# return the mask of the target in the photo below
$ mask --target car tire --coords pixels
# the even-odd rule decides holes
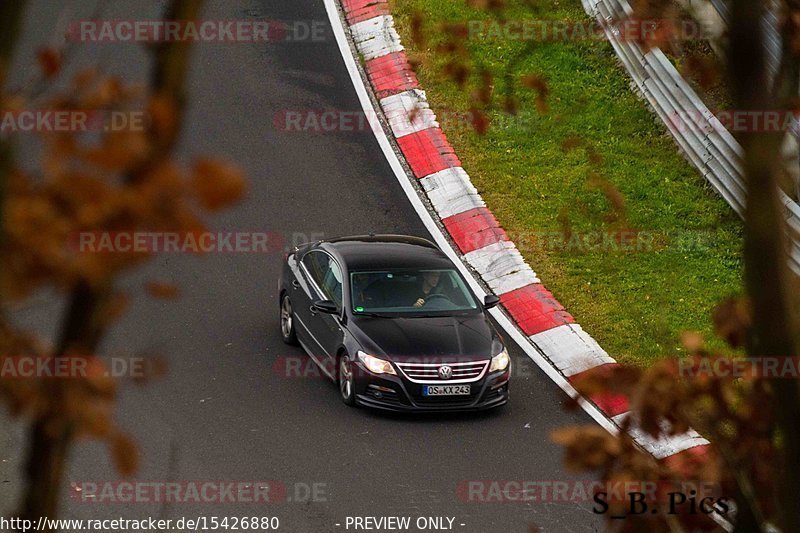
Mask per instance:
[[[296,345],[298,344],[295,327],[295,319],[291,302],[288,295],[284,293],[281,297],[280,302],[280,322],[281,336],[284,343],[291,345]]]
[[[355,406],[356,402],[355,395],[355,379],[352,362],[347,354],[342,354],[339,360],[337,375],[337,383],[340,397],[345,404],[349,406]]]

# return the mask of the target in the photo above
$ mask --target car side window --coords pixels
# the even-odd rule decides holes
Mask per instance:
[[[337,306],[341,306],[343,297],[342,288],[342,274],[338,264],[334,261],[329,261],[329,268],[323,280],[322,289],[326,294],[329,299],[335,302]]]
[[[324,277],[329,268],[330,257],[326,253],[311,251],[304,256],[302,261],[307,271],[317,286],[322,287]]]
[[[340,269],[336,262],[331,260],[330,256],[325,253],[312,251],[305,255],[303,259],[303,263],[314,281],[320,288],[326,298],[331,300],[340,306],[343,298],[342,283],[342,274]]]

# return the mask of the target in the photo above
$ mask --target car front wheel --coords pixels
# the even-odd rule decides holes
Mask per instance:
[[[280,304],[280,322],[281,334],[283,342],[292,345],[297,345],[298,343],[296,336],[294,317],[291,301],[286,293],[281,297]]]
[[[339,362],[338,382],[341,400],[347,405],[350,406],[355,406],[355,394],[353,364],[348,355],[341,355]]]

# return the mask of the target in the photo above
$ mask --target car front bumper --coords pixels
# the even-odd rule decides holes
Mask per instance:
[[[360,375],[355,384],[356,399],[357,405],[385,410],[407,412],[477,411],[495,408],[506,404],[509,399],[509,387],[510,367],[504,371],[487,375],[480,380],[469,383],[472,392],[467,396],[436,396],[426,397],[422,395],[423,384],[416,383],[396,375],[373,375],[359,365]]]

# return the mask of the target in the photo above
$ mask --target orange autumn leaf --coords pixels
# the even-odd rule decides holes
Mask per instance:
[[[538,74],[527,74],[522,79],[522,84],[526,87],[536,92],[536,97],[535,101],[538,112],[544,113],[548,111],[547,98],[549,94],[549,87],[546,79]]]
[[[109,170],[124,170],[131,167],[145,159],[150,150],[150,142],[143,132],[135,131],[119,131],[109,133],[104,139],[101,146],[89,148],[85,152],[86,160],[102,169]]]
[[[60,52],[56,49],[51,47],[40,49],[37,55],[37,59],[40,67],[45,77],[50,78],[56,75],[60,71],[62,64],[62,60]]]
[[[149,119],[151,132],[157,141],[161,143],[167,142],[173,138],[174,134],[177,130],[179,123],[178,106],[174,99],[167,95],[160,94],[152,97],[147,108],[147,115]]]
[[[748,332],[752,323],[752,312],[748,301],[741,298],[728,298],[722,302],[714,309],[712,317],[715,333],[732,347],[737,348],[744,346]]]
[[[85,383],[89,389],[96,398],[110,400],[115,397],[117,388],[115,380],[111,377],[109,369],[105,361],[98,357],[89,355],[91,356],[72,356],[79,357],[85,373]]]
[[[102,322],[105,326],[109,326],[119,319],[127,310],[130,303],[130,299],[128,295],[123,293],[115,293],[109,298],[104,307],[103,311]]]
[[[462,62],[458,61],[451,61],[445,65],[444,70],[445,74],[462,88],[466,83],[470,73],[469,67]]]
[[[471,121],[473,128],[478,135],[484,135],[488,131],[490,124],[490,120],[487,114],[475,107],[470,109]]]
[[[116,468],[119,473],[124,476],[129,476],[135,473],[138,469],[140,460],[138,447],[129,435],[122,433],[117,433],[111,437],[109,444],[113,460]]]
[[[424,15],[419,11],[413,11],[411,22],[410,24],[414,42],[420,47],[424,46],[427,41],[425,33],[423,30],[424,22]]]
[[[469,0],[469,5],[478,9],[483,9],[491,11],[500,11],[506,6],[506,2],[503,0]]]
[[[124,92],[122,82],[117,77],[109,77],[102,79],[97,83],[91,87],[87,94],[83,95],[81,105],[94,109],[101,109],[112,105],[124,96]]]
[[[680,338],[680,342],[689,354],[694,354],[700,352],[705,346],[705,339],[701,332],[694,331],[686,331],[681,333]]]
[[[173,284],[165,283],[163,282],[151,281],[146,284],[145,289],[152,297],[160,299],[175,299],[179,297],[180,293],[180,289]]]
[[[550,435],[552,441],[566,447],[565,466],[572,471],[581,471],[587,468],[591,469],[600,467],[608,463],[621,453],[621,445],[617,438],[604,429],[598,426],[574,426],[554,430]]]
[[[114,427],[111,404],[105,397],[97,395],[90,387],[86,387],[86,382],[70,379],[63,382],[62,387],[62,394],[59,408],[64,416],[53,419],[53,424],[57,425],[65,422],[71,424],[79,437],[84,438],[103,439],[114,433]]]
[[[201,205],[210,211],[217,211],[238,201],[243,197],[246,191],[246,183],[244,175],[240,169],[230,164],[215,159],[200,159],[195,163],[191,180],[192,187],[197,198]]]
[[[72,84],[76,90],[81,91],[86,89],[94,82],[98,79],[99,73],[95,67],[88,67],[77,72],[72,79]]]
[[[519,111],[519,101],[515,97],[511,96],[506,96],[503,100],[502,105],[505,112],[511,115],[517,115]]]

